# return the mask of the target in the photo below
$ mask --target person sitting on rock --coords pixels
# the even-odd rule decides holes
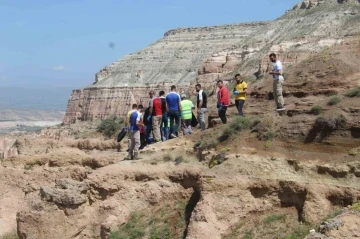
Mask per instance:
[[[235,77],[236,83],[234,87],[233,92],[235,96],[235,104],[237,109],[240,116],[244,116],[243,112],[243,108],[246,98],[247,83],[244,81],[243,80],[240,74],[236,74]]]
[[[129,131],[131,142],[129,151],[127,159],[129,160],[140,159],[139,154],[139,149],[141,144],[140,141],[140,127],[144,125],[143,124],[141,120],[141,115],[143,111],[143,106],[139,105],[136,111],[133,112],[130,116],[130,121]]]
[[[284,103],[283,95],[282,94],[284,81],[283,72],[283,68],[282,64],[277,58],[276,54],[272,53],[269,56],[270,60],[273,64],[273,69],[270,73],[273,77],[273,92],[276,105],[277,106],[276,111],[281,111],[285,110]]]
[[[219,87],[218,96],[217,106],[218,110],[218,114],[223,124],[226,124],[227,122],[227,118],[226,113],[228,105],[229,107],[230,102],[228,89],[225,87],[222,80],[218,80],[217,83],[218,89]]]
[[[182,113],[181,103],[181,99],[179,95],[176,91],[176,86],[172,84],[171,88],[171,92],[166,96],[166,101],[168,106],[168,110],[167,114],[170,119],[170,138],[176,138],[178,135],[178,130],[180,122],[181,113]]]
[[[188,135],[192,133],[192,125],[191,127],[192,118],[193,112],[192,114],[192,109],[194,109],[194,106],[192,102],[188,99],[186,94],[182,94],[181,97],[181,104],[182,112],[181,119],[181,123],[183,135]]]

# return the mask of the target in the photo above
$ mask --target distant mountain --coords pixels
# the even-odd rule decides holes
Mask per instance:
[[[5,86],[0,86],[0,109],[29,109],[46,110],[65,111],[67,104],[71,94],[72,90],[71,88],[32,88],[13,87]]]

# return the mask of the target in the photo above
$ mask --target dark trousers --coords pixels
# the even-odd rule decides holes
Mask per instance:
[[[243,108],[245,101],[246,100],[235,100],[236,107],[240,116],[244,116],[243,112]]]
[[[169,136],[169,132],[168,117],[167,113],[164,113],[162,116],[162,120],[160,130],[162,134],[162,140],[164,141],[168,140]]]
[[[150,137],[151,139],[152,129],[152,124],[148,123],[150,124],[146,125],[145,130],[145,137],[147,144],[151,144],[151,140]]]
[[[178,130],[180,123],[180,118],[179,111],[169,111],[168,114],[168,116],[170,120],[170,134],[174,134],[174,135],[178,136]]]
[[[227,108],[228,107],[224,106],[220,109],[219,107],[218,112],[218,114],[223,124],[226,124],[227,123],[227,119],[226,114]]]

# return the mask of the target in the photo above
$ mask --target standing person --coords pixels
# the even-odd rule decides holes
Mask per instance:
[[[133,112],[137,110],[138,105],[137,104],[133,104],[132,106],[132,110],[130,110],[127,114],[127,116],[125,122],[125,127],[127,128],[128,144],[128,150],[126,151],[129,151],[131,142],[129,129],[130,123],[130,117]]]
[[[201,130],[205,130],[206,126],[206,121],[205,114],[207,111],[207,96],[205,92],[203,90],[200,83],[195,86],[195,89],[197,93],[197,115],[198,121],[200,124],[200,128]]]
[[[236,84],[234,87],[233,92],[235,96],[235,101],[236,107],[240,116],[244,116],[243,112],[243,108],[246,98],[247,83],[244,81],[243,80],[240,74],[236,74],[235,76]]]
[[[131,141],[128,158],[126,159],[132,159],[130,160],[136,159],[140,159],[139,156],[139,149],[141,144],[140,141],[140,127],[144,125],[141,121],[141,114],[143,110],[143,106],[139,105],[136,111],[133,112],[130,116],[130,128],[129,126],[130,132],[130,137]]]
[[[162,120],[160,128],[160,131],[162,136],[162,140],[164,141],[168,140],[169,136],[169,128],[167,112],[168,111],[168,107],[166,102],[165,93],[164,91],[160,91],[159,94],[161,100],[162,112]]]
[[[193,102],[188,99],[186,94],[182,94],[181,97],[181,109],[182,107],[181,123],[182,127],[183,135],[187,135],[192,133],[192,125],[191,127],[192,115],[193,115],[192,110],[194,107]]]
[[[226,115],[227,107],[229,106],[230,102],[228,89],[225,87],[222,80],[218,80],[217,83],[218,89],[219,87],[218,96],[218,103],[217,101],[218,114],[223,124],[225,124],[227,123],[227,119]]]
[[[283,83],[284,85],[283,68],[282,63],[278,60],[276,54],[272,53],[268,56],[273,64],[273,69],[270,73],[273,77],[273,91],[275,102],[277,107],[276,109],[277,111],[281,111],[285,110],[284,103],[284,101],[282,93]]]
[[[150,97],[148,108],[146,108],[145,112],[145,116],[144,121],[146,126],[145,129],[146,130],[145,135],[146,139],[149,145],[151,142],[150,137],[152,133],[153,130],[152,125],[152,114],[150,112],[150,108],[153,107],[152,104],[152,99],[154,98],[155,94],[155,93],[152,89],[149,93],[149,99]],[[153,139],[155,138],[153,137],[152,137]]]
[[[162,106],[162,102],[159,94],[159,97],[153,97],[151,100],[149,114],[151,115],[152,119],[152,126],[154,138],[154,143],[160,142],[161,140],[161,134],[160,127],[161,127],[163,111]]]
[[[178,130],[182,111],[181,104],[181,99],[179,95],[176,91],[176,86],[172,84],[171,88],[171,92],[166,96],[166,100],[168,107],[168,116],[170,119],[170,138],[176,138],[178,135]]]

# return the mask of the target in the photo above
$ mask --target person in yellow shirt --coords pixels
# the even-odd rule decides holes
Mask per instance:
[[[236,107],[240,116],[244,116],[243,109],[243,108],[246,98],[247,83],[244,81],[243,80],[240,74],[236,74],[235,77],[236,83],[234,87],[233,92],[235,96],[235,101]]]

